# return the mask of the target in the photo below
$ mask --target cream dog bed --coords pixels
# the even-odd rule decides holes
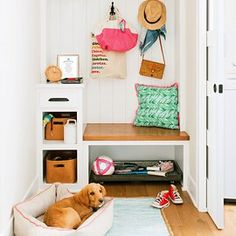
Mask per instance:
[[[102,208],[97,211],[82,224],[78,229],[74,230],[69,230],[58,228],[49,227],[42,222],[44,212],[45,212],[48,207],[57,201],[72,195],[63,185],[51,185],[28,200],[18,204],[14,208],[14,230],[15,236],[78,236],[101,236],[105,235],[107,231],[111,228],[113,220],[113,199],[109,198],[106,198],[106,203]]]

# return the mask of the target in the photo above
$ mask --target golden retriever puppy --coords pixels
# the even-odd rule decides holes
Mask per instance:
[[[89,217],[93,214],[93,212],[103,205],[106,192],[105,188],[101,185],[96,183],[91,183],[82,188],[79,192],[75,194],[71,197],[63,199],[57,202],[48,208],[44,216],[44,223],[49,226],[56,227],[66,228],[71,229],[76,229],[81,224]]]

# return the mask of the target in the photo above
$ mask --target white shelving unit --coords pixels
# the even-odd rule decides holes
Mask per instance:
[[[157,80],[150,78],[140,76],[139,71],[141,60],[140,54],[138,46],[127,53],[127,78],[123,80],[112,78],[96,79],[90,78],[91,44],[91,34],[99,23],[103,22],[108,12],[110,3],[101,0],[95,1],[69,0],[65,1],[57,0],[41,0],[41,64],[42,80],[44,82],[43,73],[47,65],[52,64],[56,64],[56,58],[58,54],[68,54],[78,53],[80,60],[80,72],[86,80],[86,89],[84,98],[85,110],[85,123],[123,123],[128,124],[132,123],[138,106],[138,102],[135,89],[135,83],[151,85],[165,86],[177,82],[179,86],[180,131],[184,131],[187,127],[187,97],[190,91],[187,91],[185,71],[186,62],[185,53],[186,47],[184,26],[185,24],[185,0],[166,0],[165,4],[168,11],[168,16],[166,24],[168,31],[168,35],[163,44],[166,58],[168,63],[165,70],[165,74],[163,80]],[[166,145],[170,145],[168,155],[165,159],[173,160],[177,159],[184,173],[184,188],[188,189],[192,186],[193,190],[196,185],[194,173],[189,171],[189,166],[195,166],[195,159],[183,160],[189,157],[188,152],[188,141],[184,142],[168,143],[165,142],[159,153],[161,158]],[[79,175],[78,187],[88,183],[89,165],[96,156],[95,150],[101,146],[110,146],[111,142],[109,141],[102,143],[95,142],[93,143],[82,141],[82,127],[78,131],[81,139],[75,148],[78,152],[79,159],[78,164]],[[131,5],[126,0],[121,0],[115,3],[116,7],[122,12],[122,16],[139,32],[140,26],[137,20],[137,14],[140,0],[134,0]],[[59,142],[40,141],[42,146],[38,151],[47,150],[69,150],[71,147]],[[147,55],[150,60],[159,60],[159,48],[155,44]],[[143,145],[148,146],[149,142],[120,142],[122,143],[115,142],[113,146],[131,145]],[[53,85],[40,85],[40,89],[45,91],[46,97],[53,92]],[[58,111],[69,110],[58,103],[49,108]],[[39,111],[38,117],[41,117],[41,113],[45,110],[45,106],[38,101]],[[70,104],[69,111],[73,108],[77,111],[79,104]],[[157,149],[162,146],[162,142],[154,142],[150,146],[158,146]],[[58,85],[54,87],[65,89],[70,88],[63,85]],[[112,152],[110,156],[116,158],[118,152]],[[146,148],[147,152],[146,156],[151,157],[152,153]],[[42,160],[39,164],[39,170],[42,170]],[[42,159],[42,154],[39,153],[39,159]],[[190,109],[194,110],[193,102]],[[190,95],[194,98],[195,92]],[[42,93],[41,100],[45,96]],[[83,155],[81,148],[83,143]],[[110,148],[105,147],[104,151]]]
[[[87,165],[83,161],[82,155],[83,147],[82,149],[83,129],[83,92],[84,86],[80,84],[78,85],[72,84],[74,85],[50,84],[43,83],[37,86],[37,148],[38,170],[39,182],[40,186],[47,184],[45,180],[45,154],[49,151],[67,151],[69,150],[76,151],[77,167],[77,178],[75,183],[69,183],[67,184],[70,189],[78,190],[85,184],[86,184],[88,180],[84,178],[86,169],[83,167]],[[69,112],[75,114],[77,122],[77,137],[76,144],[65,144],[63,140],[45,140],[45,130],[43,126],[43,116],[47,113],[54,113],[56,112]]]
[[[157,80],[150,78],[140,76],[138,72],[140,67],[141,59],[138,46],[127,53],[127,78],[123,80],[113,78],[99,79],[94,79],[90,77],[91,34],[98,24],[103,21],[108,13],[110,3],[101,0],[95,1],[90,0],[86,1],[78,0],[79,1],[69,0],[65,1],[55,0],[41,0],[41,65],[42,81],[45,81],[43,73],[48,64],[56,64],[56,59],[58,54],[68,54],[78,53],[80,60],[80,72],[86,79],[86,89],[84,98],[86,106],[86,118],[85,123],[132,123],[137,109],[138,103],[135,88],[136,83],[165,86],[178,82],[179,86],[179,92],[180,115],[181,119],[180,126],[181,131],[186,129],[186,91],[184,71],[185,62],[182,58],[184,57],[185,51],[184,28],[182,27],[184,20],[184,0],[166,0],[165,4],[168,10],[168,19],[166,24],[168,31],[168,36],[163,44],[166,58],[168,62],[163,80]],[[135,0],[129,5],[126,0],[122,0],[115,3],[116,7],[122,12],[122,16],[138,31],[140,26],[137,20],[137,12],[140,4],[140,0]],[[78,129],[80,139],[78,145],[84,145],[84,149],[83,158],[78,161],[79,173],[84,184],[88,183],[89,165],[95,157],[90,155],[86,145],[87,143],[82,141],[82,127]],[[52,95],[54,85],[45,85],[40,85],[41,91],[39,105],[42,114],[48,105],[56,111],[67,111],[69,106],[69,112],[73,107],[76,111],[80,105],[76,104],[71,104],[66,107],[58,103],[52,105],[44,102],[44,96]],[[69,149],[74,148],[79,151],[79,158],[81,157],[82,149],[78,147],[71,147],[59,142],[53,142],[43,141],[39,150],[44,150]],[[156,44],[152,50],[146,56],[152,60],[159,60],[159,49]],[[175,159],[175,145],[171,145],[171,152],[166,159]],[[178,155],[179,162],[183,163],[184,155]],[[58,85],[54,87],[66,89],[70,88],[63,85]],[[65,93],[73,99],[73,93]],[[117,153],[111,153],[111,157],[116,157]],[[38,169],[42,169],[42,160],[41,162]],[[39,154],[39,159],[42,159],[42,154]],[[43,117],[40,113],[38,117]],[[151,156],[151,152],[146,155]],[[187,187],[187,181],[185,183]]]

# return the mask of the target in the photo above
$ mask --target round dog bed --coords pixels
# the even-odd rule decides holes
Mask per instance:
[[[49,227],[42,222],[43,215],[47,208],[57,201],[72,195],[63,185],[56,185],[54,184],[41,191],[36,195],[25,201],[18,204],[14,207],[14,232],[16,236],[78,236],[101,236],[105,235],[107,231],[111,228],[113,220],[113,199],[109,198],[106,198],[104,206],[97,211],[82,224],[78,229],[74,230],[70,230],[59,228]]]

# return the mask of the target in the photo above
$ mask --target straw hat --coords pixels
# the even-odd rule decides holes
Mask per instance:
[[[150,30],[154,30],[159,29],[165,24],[166,20],[166,8],[164,4],[161,1],[157,0],[146,0],[140,5],[138,13],[138,21],[139,21],[141,25]]]

